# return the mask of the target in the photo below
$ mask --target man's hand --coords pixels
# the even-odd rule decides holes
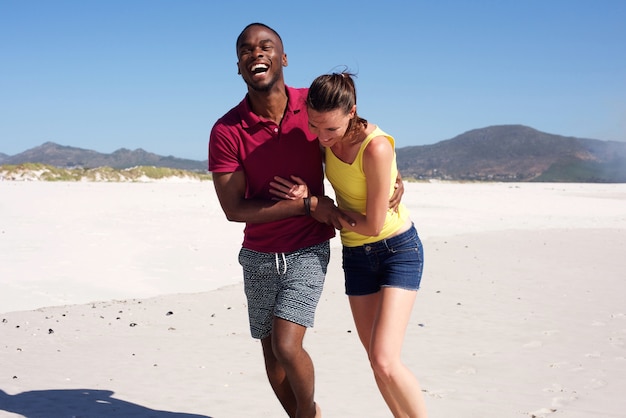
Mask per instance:
[[[394,191],[389,201],[389,208],[390,208],[397,212],[402,197],[404,193],[404,187],[402,179],[400,174],[398,171],[398,175],[394,187]]]
[[[319,196],[313,196],[311,204],[311,216],[319,222],[325,223],[332,226],[336,229],[341,230],[343,227],[341,220],[353,226],[356,225],[356,221],[343,212],[335,205],[333,200],[329,197],[325,196],[317,197]]]

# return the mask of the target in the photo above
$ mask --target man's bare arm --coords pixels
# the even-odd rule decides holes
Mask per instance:
[[[339,209],[331,198],[327,196],[312,196],[310,205],[311,209],[311,216],[319,222],[325,223],[332,226],[336,229],[342,229],[343,227],[341,220],[349,224],[354,226],[356,222],[354,219],[344,212]]]
[[[309,198],[310,215],[319,222],[331,225],[337,229],[342,229],[342,225],[341,220],[350,225],[355,225],[355,220],[337,207],[332,199],[327,196],[310,196],[308,186],[300,177],[292,176],[290,180],[275,175],[273,182],[270,182],[270,193],[276,196],[277,199],[286,199],[299,201],[305,198]]]
[[[213,173],[213,182],[221,206],[228,220],[234,222],[262,223],[275,221],[294,216],[305,215],[305,210],[302,201],[284,200],[277,200],[277,201],[257,199],[245,199],[246,182],[245,174],[241,171],[227,173]]]
[[[404,185],[401,176],[400,171],[398,173],[394,187],[394,192],[391,197],[389,201],[389,207],[395,211],[397,211],[399,205],[402,197],[404,193]]]

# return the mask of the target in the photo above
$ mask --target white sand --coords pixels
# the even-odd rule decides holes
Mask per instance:
[[[0,417],[54,418],[59,417],[284,417],[264,375],[260,345],[249,336],[246,308],[237,256],[242,238],[242,225],[226,222],[210,183],[74,183],[0,182]],[[626,184],[615,185],[407,183],[405,199],[426,248],[426,269],[405,344],[405,358],[424,388],[431,418],[598,417],[626,417],[626,296]],[[377,391],[355,332],[343,290],[339,240],[335,237],[330,268],[315,327],[307,334],[306,345],[316,365],[317,397],[326,417],[390,417]]]

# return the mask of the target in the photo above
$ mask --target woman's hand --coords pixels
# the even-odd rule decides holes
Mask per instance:
[[[270,182],[270,193],[280,199],[284,199],[295,200],[307,197],[309,197],[309,190],[307,185],[301,178],[291,175],[291,181],[278,176],[273,177],[275,181]]]

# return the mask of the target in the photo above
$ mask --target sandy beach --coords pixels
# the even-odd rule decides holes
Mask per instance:
[[[244,225],[226,222],[210,182],[96,183],[4,182],[0,182],[0,417],[54,418],[61,417],[196,418],[285,417],[265,378],[260,344],[249,336],[246,305],[237,257]],[[405,343],[404,358],[422,384],[431,418],[606,418],[626,416],[626,213],[626,184],[554,184],[498,183],[470,184],[435,182],[405,184],[405,200],[425,247],[425,271]],[[314,325],[304,341],[316,367],[316,397],[325,417],[391,417],[375,386],[364,352],[356,336],[343,287],[339,238],[335,238],[325,288]]]

